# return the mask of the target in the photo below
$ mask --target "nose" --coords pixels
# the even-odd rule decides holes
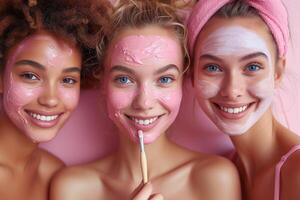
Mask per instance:
[[[228,76],[227,77],[223,79],[223,82],[222,87],[220,92],[221,96],[226,98],[230,100],[235,100],[243,96],[245,91],[245,83],[241,76],[242,75],[232,74],[228,74]]]
[[[58,105],[59,101],[57,89],[57,87],[55,83],[47,83],[44,87],[42,92],[38,99],[38,103],[43,106],[51,108],[52,107],[56,107]]]
[[[152,88],[148,86],[144,85],[145,86],[141,86],[138,90],[137,93],[133,102],[133,108],[137,110],[151,110],[154,106],[155,102],[155,98],[153,94]]]

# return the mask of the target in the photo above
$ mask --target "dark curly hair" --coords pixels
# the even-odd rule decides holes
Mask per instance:
[[[184,8],[188,6],[188,4],[183,4],[181,1],[175,0],[119,0],[117,5],[112,14],[110,22],[106,28],[103,32],[100,42],[97,47],[97,53],[100,64],[101,62],[99,69],[97,70],[97,74],[101,74],[103,71],[103,66],[105,61],[105,57],[110,43],[117,33],[129,27],[136,28],[142,28],[149,25],[157,25],[169,29],[174,32],[180,42],[184,56],[184,62],[185,70],[187,70],[189,66],[190,61],[188,53],[186,46],[186,29],[183,23],[183,19],[178,12],[179,9]]]
[[[66,39],[79,48],[82,58],[82,67],[81,78],[83,86],[91,86],[94,80],[93,77],[93,73],[98,64],[96,53],[96,45],[99,41],[101,31],[108,23],[111,6],[107,0],[0,0],[0,70],[3,70],[6,63],[6,57],[9,49],[30,35],[39,30],[45,30],[62,37]]]

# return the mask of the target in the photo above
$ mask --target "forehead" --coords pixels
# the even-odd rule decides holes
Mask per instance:
[[[150,26],[145,28],[135,29],[133,28],[124,30],[115,38],[110,46],[108,57],[110,57],[110,65],[116,65],[117,63],[121,64],[120,63],[131,66],[144,66],[156,64],[169,64],[182,65],[183,55],[180,42],[177,37],[174,33],[167,29],[154,26]]]
[[[69,64],[75,65],[71,63],[75,62],[80,64],[81,61],[80,54],[76,47],[67,41],[61,38],[54,37],[54,36],[48,33],[38,33],[30,36],[26,38],[10,50],[8,56],[8,61],[11,60],[17,61],[16,60],[26,59],[33,60],[42,64],[46,66],[52,62],[54,64]]]
[[[47,34],[36,34],[27,38],[17,45],[16,49],[16,53],[21,54],[21,53],[26,54],[33,54],[38,55],[41,57],[52,57],[59,52],[64,54],[69,55],[72,53],[73,48],[63,40],[59,39]],[[47,52],[42,50],[47,49]]]
[[[250,48],[258,48],[262,48],[255,45],[260,44],[265,44],[266,48],[274,55],[276,51],[276,47],[274,41],[270,32],[268,28],[264,22],[260,17],[237,17],[229,18],[213,17],[204,27],[200,33],[198,37],[196,47],[196,51],[203,47],[202,45],[213,38],[218,39],[222,38],[224,43],[228,39],[227,45],[229,45],[229,38],[232,46],[243,46],[241,45],[247,46]]]

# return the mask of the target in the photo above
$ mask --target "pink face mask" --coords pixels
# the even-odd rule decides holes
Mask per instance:
[[[45,33],[40,33],[29,37],[18,44],[10,53],[7,59],[7,63],[5,67],[3,81],[3,106],[7,115],[17,128],[35,142],[47,141],[53,138],[65,122],[78,103],[81,59],[78,51],[66,43],[59,43],[52,35]]]
[[[239,135],[245,133],[257,122],[270,106],[272,101],[275,86],[274,77],[274,64],[268,46],[263,38],[251,30],[237,26],[230,26],[217,29],[206,38],[198,43],[196,49],[196,56],[199,60],[196,66],[194,83],[198,101],[203,110],[219,129],[230,135]]]
[[[169,37],[156,35],[142,35],[130,35],[119,39],[112,47],[108,59],[110,59],[105,70],[106,75],[105,86],[106,99],[109,115],[121,132],[129,136],[133,141],[138,142],[137,131],[144,130],[144,143],[152,143],[163,133],[168,129],[175,119],[178,113],[182,96],[182,79],[183,59],[181,47],[178,41]]]

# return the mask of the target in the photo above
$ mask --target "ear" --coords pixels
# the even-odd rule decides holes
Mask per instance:
[[[286,58],[284,57],[280,57],[277,61],[275,67],[275,75],[274,73],[275,86],[276,88],[279,87],[279,86],[281,82],[285,71],[286,65]]]

